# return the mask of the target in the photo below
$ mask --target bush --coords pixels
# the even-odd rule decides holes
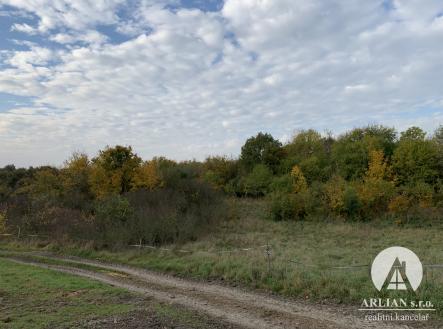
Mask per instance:
[[[174,189],[170,188],[164,188],[151,191],[147,190],[140,190],[129,193],[127,196],[134,214],[129,223],[129,229],[134,242],[138,242],[141,240],[146,243],[159,245],[165,243],[182,242],[195,239],[202,234],[216,223],[227,216],[221,195],[209,186],[196,180],[184,180],[177,184]]]
[[[275,221],[295,220],[299,220],[304,218],[305,214],[305,203],[302,196],[298,194],[293,194],[281,193],[275,192],[270,197],[269,206],[269,210],[270,218]]]
[[[343,196],[344,206],[344,211],[348,217],[348,218],[353,219],[359,219],[361,215],[362,204],[356,191],[353,187],[347,187],[345,191]]]
[[[287,174],[282,176],[276,177],[273,178],[271,183],[270,186],[270,191],[274,192],[291,193],[293,192],[293,180],[289,174]]]
[[[334,215],[341,215],[344,210],[344,193],[346,189],[346,181],[340,176],[335,175],[326,183],[324,185],[323,191],[324,195],[324,199],[327,206],[328,212]]]
[[[6,231],[6,212],[0,210],[0,234],[5,233]]]
[[[119,243],[128,243],[128,224],[133,215],[133,210],[128,200],[124,196],[118,195],[112,195],[104,199],[97,202],[95,208],[95,214],[94,223],[96,230],[96,234],[105,245],[111,245]]]
[[[255,166],[250,174],[243,178],[240,182],[244,195],[254,197],[263,196],[267,194],[272,180],[272,172],[266,165],[260,164]]]
[[[399,218],[399,219],[408,217],[409,210],[411,209],[412,205],[411,198],[403,194],[401,194],[392,198],[389,203],[388,208],[389,212],[395,215],[395,217]]]

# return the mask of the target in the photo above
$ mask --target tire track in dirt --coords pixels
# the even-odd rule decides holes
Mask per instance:
[[[293,301],[287,301],[263,294],[243,291],[239,289],[201,282],[187,280],[127,266],[106,263],[74,257],[62,257],[44,253],[33,254],[51,260],[67,261],[66,265],[53,265],[17,258],[8,258],[17,262],[41,267],[65,273],[81,276],[152,297],[160,301],[179,304],[199,312],[203,312],[211,316],[245,328],[258,329],[280,329],[284,328],[317,329],[365,329],[380,328],[393,329],[408,328],[408,326],[383,323],[369,323],[352,315],[343,315],[326,310],[314,305],[306,305]],[[106,270],[124,273],[126,277],[109,273],[102,273],[69,266],[69,263],[74,264],[91,266]]]

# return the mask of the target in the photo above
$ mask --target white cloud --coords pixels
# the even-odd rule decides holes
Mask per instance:
[[[0,5],[7,5],[32,13],[38,17],[39,21],[37,29],[41,32],[45,32],[54,28],[61,27],[79,30],[99,24],[107,24],[116,23],[118,20],[115,12],[119,5],[125,2],[122,0],[78,0],[74,1],[62,0],[55,1],[51,0],[0,0]]]
[[[30,34],[34,34],[37,32],[36,28],[33,27],[25,23],[23,24],[15,24],[11,27],[11,31],[15,31],[22,32]]]
[[[108,37],[94,30],[84,32],[80,33],[58,33],[50,37],[50,40],[62,44],[70,44],[78,42],[81,42],[89,44],[101,44],[105,43],[108,39]]]
[[[271,132],[278,138],[285,139],[297,129],[314,127],[322,131],[327,128],[339,132],[357,125],[378,122],[403,128],[412,122],[418,122],[430,130],[442,120],[443,45],[441,41],[442,21],[437,17],[441,7],[437,1],[425,6],[413,1],[396,1],[391,11],[374,1],[227,0],[221,13],[207,13],[194,9],[167,10],[163,2],[143,1],[125,10],[131,10],[124,21],[117,17],[118,1],[101,1],[89,3],[90,10],[86,15],[87,1],[80,1],[73,10],[64,0],[56,3],[45,1],[46,7],[40,8],[41,1],[14,1],[19,9],[27,10],[40,17],[39,31],[50,31],[46,38],[69,46],[62,50],[47,49],[42,45],[29,44],[29,51],[9,51],[1,57],[5,67],[0,66],[0,91],[36,98],[35,108],[29,107],[0,114],[0,143],[8,146],[0,150],[1,162],[41,163],[44,154],[58,164],[73,151],[80,149],[92,153],[108,144],[131,144],[144,157],[163,155],[178,159],[200,158],[212,154],[237,154],[245,139],[261,130]],[[119,44],[111,44],[94,26],[101,23],[112,24],[131,38]]]

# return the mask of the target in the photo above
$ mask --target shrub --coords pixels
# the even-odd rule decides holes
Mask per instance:
[[[433,205],[434,189],[431,185],[426,183],[422,181],[419,181],[414,183],[399,187],[400,193],[405,195],[410,199],[414,206],[425,208],[434,206]]]
[[[361,215],[362,204],[360,200],[357,191],[352,187],[350,186],[346,188],[346,189],[343,196],[344,211],[348,217],[348,218],[355,219],[359,219]]]
[[[397,217],[403,217],[407,218],[408,217],[408,213],[412,206],[411,198],[403,194],[401,194],[392,198],[389,202],[388,208],[389,212],[393,214]]]
[[[324,191],[324,198],[328,208],[329,212],[335,215],[339,215],[343,213],[344,209],[344,193],[346,189],[346,181],[340,176],[335,175],[326,183],[325,183],[323,191]]]
[[[290,174],[280,176],[276,177],[273,178],[271,183],[270,186],[270,191],[274,192],[291,193],[293,192],[293,180],[290,175]]]
[[[255,197],[266,195],[269,190],[272,179],[272,173],[270,169],[266,166],[261,164],[255,166],[251,173],[242,179],[240,182],[243,191],[246,196],[250,196]]]
[[[159,244],[179,242],[195,239],[201,234],[210,228],[213,224],[226,217],[227,213],[223,206],[223,200],[219,193],[215,191],[209,186],[196,180],[190,180],[186,179],[177,184],[174,189],[170,188],[163,188],[151,191],[147,190],[140,190],[129,193],[127,196],[134,213],[128,226],[135,243],[141,240],[147,243],[154,244]]]
[[[0,210],[0,234],[2,234],[6,232],[6,212]]]
[[[297,194],[293,194],[281,193],[276,192],[270,196],[269,205],[269,210],[270,218],[275,221],[295,220],[299,220],[304,218],[305,214],[305,203],[302,196]]]
[[[218,189],[224,189],[229,182],[236,177],[237,173],[237,164],[235,160],[232,160],[225,157],[208,157],[204,163],[204,168],[205,172],[203,176],[204,179]]]
[[[116,194],[117,195],[112,195],[104,199],[97,201],[95,208],[95,213],[94,224],[96,229],[96,233],[100,240],[106,245],[111,245],[124,242],[128,242],[128,236],[127,225],[133,214],[133,210],[128,200],[123,196]]]

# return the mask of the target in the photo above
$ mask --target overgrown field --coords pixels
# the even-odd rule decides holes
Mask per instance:
[[[443,242],[441,238],[441,224],[435,223],[404,226],[382,221],[366,223],[358,222],[309,221],[301,222],[274,222],[264,218],[264,202],[249,200],[237,200],[239,212],[237,218],[223,223],[210,234],[196,241],[178,245],[163,246],[169,250],[141,248],[107,251],[97,251],[80,245],[68,247],[51,244],[45,247],[49,250],[133,265],[195,278],[222,280],[255,288],[268,290],[291,297],[324,302],[338,303],[359,306],[363,298],[387,296],[379,294],[374,288],[369,275],[369,265],[377,254],[385,248],[392,246],[404,246],[414,251],[424,264],[443,264]],[[426,267],[423,282],[416,294],[402,295],[420,300],[431,300],[438,310],[438,316],[443,316],[443,268]],[[267,258],[266,247],[267,243],[271,248],[271,256]],[[9,244],[7,248],[23,248],[23,245]]]

